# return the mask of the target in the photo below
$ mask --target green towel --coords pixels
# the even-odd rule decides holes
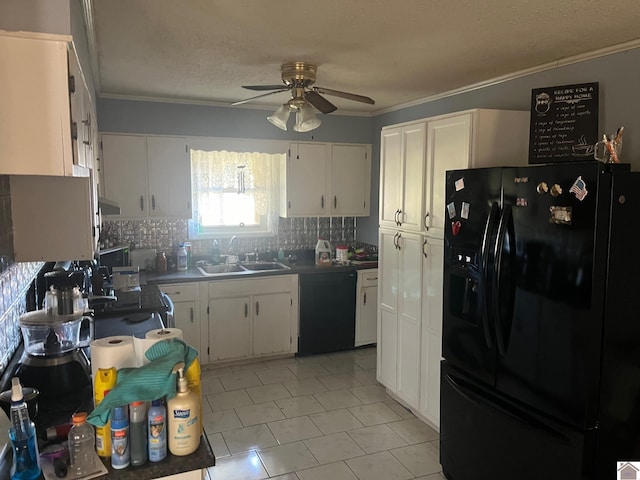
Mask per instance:
[[[197,351],[180,340],[176,339],[159,341],[148,349],[144,354],[151,363],[137,368],[125,368],[118,370],[117,384],[97,407],[89,414],[87,421],[93,425],[100,427],[105,425],[109,419],[110,411],[114,407],[128,404],[135,401],[152,401],[165,396],[172,398],[176,393],[176,374],[171,371],[178,362],[185,362],[185,372],[197,356]]]

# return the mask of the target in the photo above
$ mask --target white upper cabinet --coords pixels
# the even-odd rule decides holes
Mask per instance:
[[[58,40],[0,35],[0,105],[0,174],[72,176],[89,176],[88,168],[84,168],[84,154],[82,160],[73,156],[72,135],[70,84],[69,57],[73,66],[75,54],[68,50],[70,39]],[[76,79],[79,88],[83,83],[81,75]]]
[[[191,192],[190,163],[186,139],[182,137],[158,137],[134,135],[102,134],[101,140],[103,165],[102,170],[102,187],[104,196],[119,203],[121,218],[191,218]]]
[[[425,169],[423,220],[422,225],[423,233],[431,237],[442,238],[446,222],[445,213],[445,175],[447,170],[501,166],[509,166],[526,165],[528,161],[529,123],[529,112],[478,109],[469,111],[428,119],[426,135],[427,149]]]
[[[421,231],[422,220],[423,190],[425,159],[426,122],[418,122],[411,124],[383,129],[381,140],[380,210],[380,226],[395,228],[412,231]]]
[[[368,216],[371,173],[370,146],[353,144],[296,143],[291,144],[286,158],[282,162],[280,168],[280,216],[286,217],[325,216]]]
[[[326,185],[329,178],[329,166],[328,159],[330,152],[327,144],[297,143],[291,144],[286,158],[281,166],[281,174],[280,215],[284,217],[301,216],[325,216],[328,210],[328,199],[326,195]]]
[[[332,216],[369,216],[370,183],[371,175],[370,169],[371,165],[368,149],[366,145],[331,145],[331,164],[330,207]]]

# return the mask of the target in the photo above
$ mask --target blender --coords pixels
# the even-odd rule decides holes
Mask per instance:
[[[23,384],[39,389],[41,398],[58,398],[78,393],[85,387],[91,384],[89,363],[87,357],[82,349],[89,346],[93,335],[93,319],[87,314],[86,303],[79,289],[84,277],[84,272],[49,272],[44,276],[50,286],[45,296],[45,309],[27,313],[19,317],[19,322],[24,341],[24,355],[17,373]]]

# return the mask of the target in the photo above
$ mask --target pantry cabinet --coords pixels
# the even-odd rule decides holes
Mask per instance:
[[[161,285],[161,290],[167,294],[171,299],[174,305],[174,313],[175,327],[181,329],[183,334],[183,340],[188,344],[200,352],[202,352],[201,338],[208,338],[208,324],[201,322],[199,303],[199,284],[195,283],[189,283],[167,284]]]
[[[286,157],[280,163],[280,216],[287,217],[324,216],[369,216],[370,174],[370,146],[354,144],[296,143],[290,145]]]
[[[74,155],[72,135],[72,118],[71,105],[79,103],[75,100],[79,95],[72,94],[74,79],[80,91],[83,81],[76,63],[70,37],[59,36],[59,40],[39,37],[18,36],[2,33],[0,37],[0,105],[0,174],[19,175],[89,176],[84,154],[80,156]]]
[[[298,320],[298,275],[279,275],[270,277],[262,277],[250,279],[214,281],[208,283],[208,301],[207,312],[209,328],[208,362],[256,357],[275,354],[292,353],[297,352]]]
[[[190,161],[186,137],[172,137],[108,134],[103,133],[101,137],[102,157],[102,180],[103,196],[119,203],[120,209],[119,217],[135,219],[150,218],[191,218],[191,192]]]
[[[422,121],[401,126],[382,129],[381,139],[380,180],[380,196],[379,223],[381,227],[399,228],[412,231],[421,231],[422,220],[423,190],[425,159],[426,123]]]
[[[381,228],[379,238],[379,275],[378,288],[379,310],[378,315],[377,380],[413,408],[418,408],[420,388],[420,342],[421,322],[422,244],[420,235],[391,229]]]

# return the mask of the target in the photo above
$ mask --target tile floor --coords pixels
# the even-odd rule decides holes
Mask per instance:
[[[281,480],[403,480],[407,479],[444,480],[439,462],[438,434],[387,395],[375,378],[376,352],[375,347],[341,353],[263,361],[242,365],[203,369],[202,380],[204,428],[217,459],[217,465],[208,469],[212,480],[258,480],[270,478]]]

